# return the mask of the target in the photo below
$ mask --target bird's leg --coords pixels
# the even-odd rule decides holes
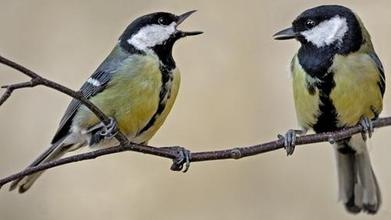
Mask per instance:
[[[287,153],[287,157],[288,156],[292,155],[295,149],[295,144],[297,136],[298,135],[302,135],[306,134],[307,130],[306,129],[300,130],[289,129],[285,134],[285,135],[278,134],[278,137],[279,139],[284,141],[284,147]]]
[[[174,147],[161,147],[161,149],[165,149],[171,151],[175,151],[177,155],[177,157],[173,159],[173,163],[170,169],[174,171],[178,171],[187,172],[190,166],[190,164],[191,152],[188,150],[182,147],[176,146],[172,146]]]
[[[361,133],[364,140],[365,140],[368,138],[366,137],[371,138],[374,131],[373,122],[367,117],[363,117],[360,121],[359,123],[363,129],[362,133]]]

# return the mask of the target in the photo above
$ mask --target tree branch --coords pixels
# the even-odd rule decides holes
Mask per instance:
[[[122,133],[119,133],[115,136],[120,143],[120,145],[108,148],[101,149],[90,152],[67,157],[57,160],[44,163],[34,167],[29,167],[22,171],[1,179],[0,180],[0,187],[3,185],[12,181],[39,171],[50,169],[65,164],[86,160],[94,159],[101,156],[127,151],[133,151],[157,156],[165,158],[172,159],[174,163],[171,169],[176,170],[181,169],[183,162],[178,162],[179,155],[184,148],[179,147],[171,148],[161,148],[139,144],[130,143]],[[82,96],[79,92],[74,91],[52,81],[43,78],[37,74],[20,65],[0,56],[0,62],[17,70],[32,78],[30,82],[21,83],[3,87],[7,89],[0,99],[0,105],[4,103],[10,96],[14,90],[29,87],[33,87],[39,85],[43,85],[61,92],[81,101],[85,105],[93,112],[104,122],[108,122],[109,118],[87,99]],[[229,159],[238,159],[268,152],[283,148],[284,146],[283,140],[279,139],[271,142],[244,147],[238,147],[222,150],[190,153],[190,162],[194,162]],[[302,145],[314,143],[325,142],[335,143],[336,141],[345,139],[355,134],[363,132],[363,128],[359,125],[347,128],[331,132],[301,136],[296,139],[296,145]],[[391,125],[391,117],[381,118],[373,122],[374,129]]]

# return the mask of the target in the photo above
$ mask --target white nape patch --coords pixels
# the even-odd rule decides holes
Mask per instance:
[[[311,29],[303,32],[301,34],[305,37],[307,41],[311,42],[319,48],[325,46],[329,45],[337,41],[339,45],[341,45],[346,32],[349,30],[346,18],[341,17],[338,15],[326,21],[324,21],[318,24],[318,25]]]
[[[130,39],[127,40],[128,43],[132,45],[136,48],[140,50],[145,50],[150,48],[156,45],[158,45],[162,44],[165,40],[169,39],[172,34],[176,32],[176,24],[177,23],[173,22],[169,25],[156,25],[158,24],[149,25],[140,29],[136,34],[132,35]]]
[[[90,77],[87,81],[87,82],[96,87],[102,86],[101,85],[101,84],[98,80],[91,78]]]

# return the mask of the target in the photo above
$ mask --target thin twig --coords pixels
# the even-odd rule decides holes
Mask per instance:
[[[101,149],[86,153],[76,155],[49,162],[43,163],[37,166],[28,168],[22,171],[1,179],[0,180],[0,187],[3,185],[12,181],[39,171],[50,169],[65,164],[86,160],[94,159],[101,156],[127,151],[133,151],[157,156],[174,160],[174,164],[181,149],[180,147],[168,149],[138,144],[130,143],[124,135],[120,133],[119,137],[115,136],[120,141],[120,145],[108,148]],[[32,78],[31,82],[16,84],[4,87],[7,89],[0,99],[5,101],[11,94],[15,90],[20,88],[33,87],[37,85],[43,85],[59,91],[79,100],[93,112],[103,121],[108,120],[108,117],[93,104],[79,93],[65,87],[52,81],[45,79],[24,67],[0,56],[0,62],[22,72],[26,75]],[[238,159],[268,152],[283,148],[284,147],[283,140],[276,140],[266,143],[244,147],[238,147],[222,150],[190,153],[190,161],[194,162],[229,159]],[[302,145],[323,142],[329,142],[333,143],[339,140],[342,140],[358,133],[363,132],[363,128],[359,125],[347,128],[338,131],[301,136],[296,139],[296,145]],[[373,122],[374,129],[391,125],[391,117],[379,119]]]
[[[9,85],[1,86],[1,88],[6,89],[6,90],[2,96],[0,98],[0,106],[9,98],[14,90],[29,87],[33,87],[34,85],[34,83],[32,79],[31,81],[20,83]]]

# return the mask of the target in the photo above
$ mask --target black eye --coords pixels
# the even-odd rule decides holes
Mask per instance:
[[[309,19],[305,21],[305,27],[308,29],[310,29],[314,27],[315,25],[316,27],[316,22],[314,20],[310,19]]]
[[[158,20],[158,23],[161,24],[165,24],[165,19],[162,17],[161,16]]]

